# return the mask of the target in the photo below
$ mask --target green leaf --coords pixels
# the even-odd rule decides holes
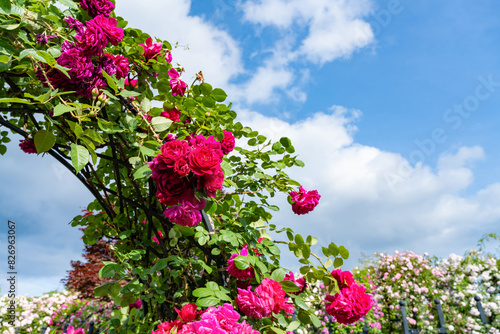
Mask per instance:
[[[272,325],[270,329],[276,334],[286,334],[285,331],[284,331],[281,329],[273,326]]]
[[[293,282],[288,280],[284,280],[279,283],[282,285],[284,291],[287,292],[296,292],[300,291],[300,288]]]
[[[343,259],[341,258],[335,258],[334,264],[334,268],[340,268],[343,264]]]
[[[209,96],[212,92],[212,86],[210,84],[206,83],[202,83],[200,86],[201,93],[205,96]]]
[[[135,171],[134,175],[134,179],[139,179],[150,176],[152,173],[152,172],[148,164],[146,164],[144,165]]]
[[[145,98],[143,98],[140,104],[142,109],[144,113],[147,113],[151,108],[151,101],[149,99]]]
[[[1,144],[0,145],[0,155],[4,155],[6,153],[7,149],[7,147],[5,145]]]
[[[211,108],[215,107],[215,99],[210,96],[204,96],[202,100],[203,105],[209,108]]]
[[[295,243],[299,246],[300,246],[304,245],[304,241],[303,237],[299,234],[296,234],[295,237]]]
[[[151,121],[151,124],[156,132],[161,132],[166,130],[172,125],[173,121],[165,117],[159,116],[158,117],[154,117]]]
[[[322,251],[325,256],[327,257],[331,256],[331,254],[328,248],[324,247],[322,247]]]
[[[102,74],[106,80],[110,88],[111,88],[114,90],[115,94],[118,92],[118,87],[116,83],[116,80],[108,74],[107,74],[105,70],[102,70]]]
[[[213,248],[211,252],[212,255],[216,256],[220,254],[221,252],[219,248]]]
[[[219,305],[220,301],[219,299],[215,297],[209,296],[210,297],[201,298],[197,299],[196,304],[201,307],[207,307]]]
[[[217,88],[212,91],[211,96],[218,102],[222,102],[226,100],[227,96],[228,95],[224,92],[225,91],[219,88]]]
[[[37,153],[41,153],[49,151],[54,145],[56,141],[56,136],[49,131],[45,130],[38,130],[34,137],[34,141],[37,152]]]
[[[26,99],[14,98],[0,98],[0,103],[15,103],[30,104],[30,101]]]
[[[332,266],[333,264],[333,263],[332,259],[328,259],[324,264],[325,267],[328,268]]]
[[[11,10],[11,5],[10,0],[0,0],[0,7],[6,14],[10,14]]]
[[[286,274],[284,269],[282,268],[278,268],[274,270],[271,275],[271,279],[275,280],[275,281],[279,282],[283,281],[284,278]]]
[[[293,321],[287,326],[286,330],[287,332],[289,331],[293,331],[299,327],[300,326],[300,322],[298,321]]]
[[[283,147],[287,148],[287,147],[291,146],[291,142],[289,138],[285,137],[281,137],[283,138],[280,138],[280,142],[283,146]]]
[[[321,322],[319,318],[314,314],[312,314],[314,313],[310,314],[310,318],[313,325],[318,328],[321,327]]]
[[[78,10],[78,7],[75,2],[74,2],[70,0],[56,0],[60,3],[72,9],[77,10]]]
[[[328,248],[330,252],[331,255],[335,257],[339,254],[339,249],[336,244],[332,242],[332,243],[329,244]]]
[[[111,262],[102,267],[99,272],[99,278],[110,278],[114,276],[116,272],[115,269],[116,269],[115,264],[116,263]]]
[[[63,114],[67,112],[72,111],[78,108],[74,107],[67,106],[61,103],[62,104],[58,104],[54,109],[54,113],[53,116],[55,117]]]
[[[77,174],[89,161],[89,153],[87,149],[83,146],[72,143],[71,146],[71,150],[70,154],[72,162],[76,172]]]
[[[215,295],[213,294],[215,293],[211,290],[207,288],[198,288],[194,290],[192,294],[193,294],[193,296],[201,298],[211,296]]]
[[[121,96],[126,97],[124,98],[131,97],[135,97],[141,95],[140,93],[133,91],[126,90],[122,90],[119,94]]]
[[[302,298],[297,296],[294,300],[295,305],[296,305],[300,308],[304,310],[308,310],[310,309]]]
[[[53,66],[55,63],[56,65],[56,60],[54,58],[51,54],[47,52],[42,50],[38,50],[36,53],[43,58],[44,58],[45,62],[51,66]]]
[[[348,259],[349,257],[349,252],[344,246],[340,246],[339,248],[339,252],[340,256],[344,259]]]
[[[159,80],[156,86],[159,92],[164,94],[170,91],[170,87],[169,80],[164,78],[163,78]]]
[[[98,119],[98,125],[100,129],[104,132],[108,134],[112,134],[120,132],[124,132],[122,131],[124,130],[117,125],[111,122],[107,121],[103,119]]]
[[[250,265],[250,261],[248,257],[246,256],[238,256],[234,258],[234,262],[236,267],[241,270],[243,270],[247,269]]]
[[[164,269],[168,264],[168,263],[167,259],[163,258],[161,260],[160,258],[150,270],[151,273],[153,273]]]
[[[97,297],[103,297],[107,295],[110,289],[114,283],[108,282],[103,284],[98,287],[94,288],[94,295]],[[102,271],[102,268],[101,269]]]

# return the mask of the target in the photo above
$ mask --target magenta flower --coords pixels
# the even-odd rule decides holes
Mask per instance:
[[[155,243],[160,244],[158,239],[156,235],[152,237],[152,239]],[[160,239],[163,239],[163,235],[161,231],[158,231],[158,233],[160,237]],[[142,303],[141,304],[142,306]]]
[[[67,329],[65,334],[85,334],[84,330],[83,328],[79,328],[75,329],[73,326],[69,326]]]
[[[180,205],[167,208],[164,212],[165,217],[169,219],[170,221],[178,224],[184,226],[192,227],[197,225],[202,219],[201,212],[204,208],[206,206],[206,202],[202,199],[196,199],[192,193],[191,196],[185,195],[190,193],[187,191],[180,201]]]
[[[225,155],[226,155],[232,151],[234,150],[235,144],[235,138],[232,132],[224,130],[223,132],[224,136],[222,140],[220,141],[222,150],[224,154]]]
[[[180,78],[180,74],[173,68],[167,72],[171,78],[169,82],[172,90],[172,94],[173,96],[180,95],[178,96],[183,96],[187,88],[187,84],[183,81]]]
[[[293,202],[292,207],[293,212],[299,215],[306,214],[314,210],[314,209],[318,204],[321,197],[316,190],[308,191],[300,185],[298,192],[292,190],[289,194]]]
[[[108,17],[115,7],[113,3],[108,0],[80,0],[80,5],[81,3],[82,8],[88,12],[89,16],[94,17],[102,14]]]
[[[372,305],[372,301],[370,297],[366,292],[366,288],[353,283],[350,287],[343,289],[333,296],[331,295],[327,295],[326,300],[326,312],[336,318],[336,321],[342,324],[352,324],[367,314],[370,310]]]
[[[172,61],[172,58],[171,51],[168,49],[167,48],[165,55],[165,60],[169,63],[173,62]]]
[[[304,292],[307,287],[307,281],[303,277],[296,279],[295,278],[293,272],[289,272],[291,273],[286,274],[284,278],[284,280],[288,280],[293,282],[298,286],[300,290],[296,292],[290,292],[295,295],[299,295],[300,293]]]
[[[133,304],[129,304],[129,308],[131,309],[133,308],[140,309],[142,306],[142,301],[139,299],[137,299]],[[161,233],[160,230],[159,233]]]
[[[147,61],[151,59],[156,59],[161,52],[162,47],[162,43],[152,43],[152,41],[151,37],[147,37],[146,44],[138,44],[141,45],[144,49],[144,56],[146,60]]]
[[[25,140],[20,140],[20,142],[19,146],[23,152],[30,154],[37,154],[37,151],[34,142],[28,139],[23,139]]]

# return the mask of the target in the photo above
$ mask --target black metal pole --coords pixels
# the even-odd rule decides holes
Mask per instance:
[[[400,310],[402,318],[402,323],[404,334],[409,334],[409,328],[407,320],[406,310],[405,308],[406,304],[403,300],[399,302],[400,306]]]
[[[447,333],[446,328],[446,326],[440,300],[436,298],[434,301],[436,305],[438,316],[440,326],[441,327],[437,329],[438,333],[442,333],[445,334]]]
[[[476,302],[477,307],[480,314],[480,317],[483,325],[489,324],[488,323],[488,322],[484,312],[484,310],[481,303],[481,299],[480,297],[476,295],[474,298]]]

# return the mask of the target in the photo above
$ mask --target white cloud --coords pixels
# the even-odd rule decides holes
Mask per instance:
[[[320,204],[315,211],[305,216],[294,216],[284,198],[278,201],[282,209],[276,216],[275,223],[285,223],[298,231],[318,235],[322,243],[337,242],[350,247],[355,261],[360,252],[411,250],[445,256],[451,252],[460,253],[469,247],[474,247],[478,239],[484,234],[498,230],[496,223],[500,218],[500,183],[491,185],[469,196],[462,195],[473,182],[473,171],[469,164],[485,157],[481,147],[463,147],[454,153],[447,152],[441,155],[436,170],[421,163],[413,166],[400,154],[383,151],[377,148],[356,143],[353,137],[357,130],[353,123],[358,119],[361,112],[334,106],[328,114],[318,113],[307,119],[293,124],[252,112],[246,112],[241,115],[241,120],[275,140],[283,136],[289,137],[293,142],[300,159],[306,163],[306,168],[290,170],[291,177],[302,183],[306,189],[317,189],[322,196]],[[402,162],[409,170],[395,185],[386,178],[388,173],[398,173]]]
[[[136,0],[120,0],[116,7],[116,13],[129,21],[129,26],[142,29],[146,33],[169,41],[173,46],[178,42],[180,47],[172,49],[173,63],[179,62],[187,71],[182,77],[189,85],[197,72],[202,71],[206,80],[216,87],[226,88],[229,82],[244,70],[241,61],[241,50],[236,42],[226,31],[222,30],[200,17],[189,15],[191,0],[142,0],[139,5]]]
[[[355,51],[368,45],[374,41],[374,34],[369,24],[362,19],[372,12],[372,2],[368,0],[312,0],[305,3],[299,0],[275,0],[261,1],[248,1],[243,6],[246,20],[264,26],[273,26],[288,32],[295,25],[308,30],[306,37],[300,43],[295,57],[304,57],[310,61],[321,64],[343,57],[349,57]]]

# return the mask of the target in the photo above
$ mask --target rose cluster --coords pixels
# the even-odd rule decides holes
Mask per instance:
[[[171,137],[161,147],[161,153],[148,163],[152,171],[152,177],[157,189],[156,194],[160,202],[168,207],[164,212],[165,216],[175,223],[185,226],[194,226],[201,221],[201,211],[205,206],[206,202],[194,194],[196,190],[201,191],[205,196],[215,197],[217,190],[222,189],[224,178],[224,174],[221,168],[221,164],[224,154],[222,147],[227,145],[225,136],[219,143],[213,136],[206,137],[202,135],[198,135],[181,140]]]
[[[236,298],[236,303],[240,310],[246,315],[250,317],[260,319],[271,316],[273,314],[279,314],[283,309],[285,313],[293,314],[294,308],[292,304],[288,303],[289,298],[287,297],[285,292],[279,283],[269,278],[264,278],[259,286],[253,292],[250,286],[245,289],[238,288],[238,295]]]
[[[298,191],[291,191],[289,194],[291,197],[293,203],[292,205],[292,209],[294,213],[299,215],[306,214],[314,210],[314,209],[318,204],[321,197],[317,191],[318,190],[307,191],[304,187],[300,186]]]
[[[107,0],[84,0],[80,4],[93,18],[84,24],[73,17],[64,18],[68,26],[76,32],[76,42],[64,41],[61,46],[61,54],[56,60],[57,64],[70,69],[67,76],[59,70],[46,65],[40,65],[37,71],[38,78],[46,85],[51,85],[52,87],[68,91],[76,91],[77,95],[87,98],[92,98],[92,92],[104,88],[106,84],[102,71],[110,75],[115,74],[118,79],[125,77],[129,71],[129,61],[122,55],[111,55],[103,52],[109,43],[116,46],[124,37],[123,29],[117,26],[117,20],[109,15],[115,6]]]
[[[370,311],[372,304],[371,296],[366,293],[366,288],[355,283],[351,272],[339,270],[333,270],[331,274],[338,284],[339,292],[334,295],[326,295],[326,312],[335,318],[336,321],[343,324],[352,324],[364,316]]]
[[[158,329],[152,331],[152,334],[168,334],[175,332],[178,334],[251,334],[258,334],[259,332],[253,329],[252,326],[244,321],[239,324],[240,315],[234,310],[232,305],[227,303],[221,306],[215,307],[210,307],[204,311],[198,311],[196,304],[192,303],[183,306],[181,310],[175,309],[179,316],[179,319],[171,322],[165,322],[158,325]]]

